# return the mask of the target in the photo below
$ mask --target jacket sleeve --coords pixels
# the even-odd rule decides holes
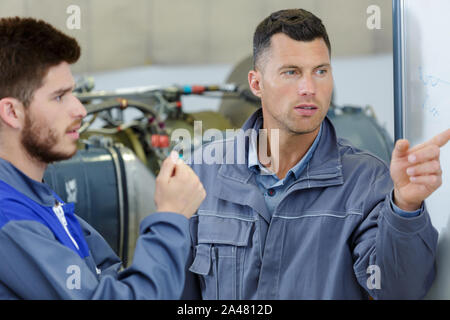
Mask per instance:
[[[193,273],[189,269],[192,264],[194,259],[195,247],[197,235],[198,216],[194,215],[189,219],[190,225],[190,234],[191,248],[190,248],[188,260],[185,271],[186,276],[185,287],[181,299],[184,300],[198,300],[202,299],[200,285],[200,280],[197,274]]]
[[[112,272],[113,269],[118,269],[118,260],[108,252],[100,252],[105,245],[99,243],[94,237],[88,241],[93,259],[110,271],[97,274],[87,263],[87,258],[83,259],[73,251],[58,242],[51,231],[41,223],[33,221],[9,221],[0,230],[0,285],[4,285],[17,296],[26,299],[178,299],[183,291],[185,279],[185,267],[189,252],[189,220],[180,214],[159,212],[146,217],[140,224],[140,236],[138,240],[132,265],[121,272]]]
[[[84,237],[88,246],[90,250],[90,254],[93,260],[96,267],[101,270],[102,275],[110,274],[114,277],[118,277],[118,272],[122,266],[122,262],[104,238],[90,225],[86,221],[81,218],[77,216],[79,222],[83,232]]]
[[[360,285],[375,299],[419,299],[424,297],[430,288],[435,276],[435,262],[438,234],[431,222],[430,217],[425,205],[421,213],[414,217],[403,217],[393,211],[391,206],[393,185],[388,171],[376,179],[371,186],[364,193],[363,201],[364,218],[353,234],[352,240],[354,264],[354,271]]]

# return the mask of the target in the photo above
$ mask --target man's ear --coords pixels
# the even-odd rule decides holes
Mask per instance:
[[[255,70],[251,70],[248,74],[248,80],[250,89],[254,95],[260,98],[261,98],[261,87],[260,83],[261,79],[261,75],[260,71]]]
[[[2,122],[12,128],[17,129],[22,129],[25,114],[24,113],[24,107],[22,103],[18,100],[14,98],[7,97],[0,100],[0,118]]]

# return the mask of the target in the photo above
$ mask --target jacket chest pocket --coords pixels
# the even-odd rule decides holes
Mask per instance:
[[[254,221],[231,218],[226,218],[214,216],[199,216],[198,233],[198,244],[196,247],[194,260],[189,270],[199,275],[203,299],[239,299],[243,281],[243,267],[245,251],[249,245],[253,225]]]

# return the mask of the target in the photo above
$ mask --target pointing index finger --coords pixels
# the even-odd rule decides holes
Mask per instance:
[[[448,129],[438,134],[429,140],[410,149],[409,152],[414,152],[423,148],[426,146],[431,145],[433,144],[438,146],[439,147],[443,147],[450,139],[450,129]]]

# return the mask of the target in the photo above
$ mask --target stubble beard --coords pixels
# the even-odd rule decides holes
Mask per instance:
[[[319,121],[315,124],[312,125],[307,128],[301,128],[297,126],[299,125],[295,122],[294,117],[290,117],[290,115],[286,115],[278,117],[272,114],[270,115],[278,124],[278,128],[293,136],[297,136],[306,135],[316,131],[320,126],[324,119],[324,117]],[[312,119],[311,119],[311,121],[317,121]]]
[[[56,146],[59,141],[57,134],[52,128],[33,120],[29,114],[26,114],[25,119],[25,124],[21,139],[22,146],[31,158],[41,162],[49,164],[57,161],[66,160],[72,157],[77,152],[76,147],[73,153],[64,153],[51,150]]]

